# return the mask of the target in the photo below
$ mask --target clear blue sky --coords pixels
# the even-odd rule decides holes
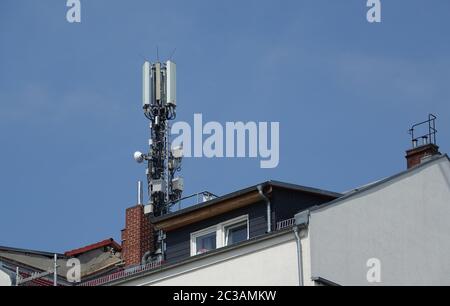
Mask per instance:
[[[155,59],[158,44],[162,60],[176,48],[175,60],[178,68],[178,119],[191,122],[195,113],[203,113],[204,121],[280,121],[280,165],[273,170],[260,169],[258,159],[185,159],[183,171],[187,194],[202,190],[223,194],[267,180],[273,179],[336,191],[344,191],[405,170],[404,151],[410,146],[407,131],[412,123],[425,119],[429,112],[437,114],[441,151],[448,152],[450,148],[450,41],[448,37],[450,2],[446,0],[382,0],[382,24],[367,23],[365,0],[328,1],[322,0],[265,1],[261,0],[206,0],[154,1],[82,0],[82,24],[69,24],[66,20],[66,0],[0,0],[0,245],[55,251],[63,251],[111,237],[119,241],[126,208],[135,204],[135,181],[144,178],[144,167],[133,162],[132,153],[137,149],[145,150],[148,137],[148,124],[141,111],[141,66],[144,58]]]

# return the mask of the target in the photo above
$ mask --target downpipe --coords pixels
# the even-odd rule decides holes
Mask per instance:
[[[263,187],[260,185],[258,185],[257,188],[258,191],[263,200],[266,202],[266,206],[267,222],[267,233],[270,233],[272,230],[271,210],[271,203],[269,198],[265,195],[263,191]]]
[[[293,229],[295,235],[297,248],[297,259],[298,263],[297,268],[298,266],[298,272],[299,286],[304,286],[303,275],[303,261],[302,263],[303,254],[301,242],[300,233],[299,235],[300,230],[298,226],[294,226]]]
[[[307,230],[309,225],[310,212],[311,211],[307,210],[301,212],[296,215],[295,216],[295,225],[293,228],[294,233],[296,241],[297,248],[298,272],[299,286],[304,286],[303,269],[304,271],[303,264],[303,251],[301,241],[301,232],[303,229]]]

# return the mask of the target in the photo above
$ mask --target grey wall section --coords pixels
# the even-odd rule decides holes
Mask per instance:
[[[192,233],[240,216],[248,214],[249,218],[249,232],[250,238],[252,238],[265,234],[267,229],[266,212],[266,205],[263,201],[255,204],[220,215],[170,232],[166,232],[166,262],[177,262],[190,257],[190,234]]]
[[[291,190],[283,188],[274,188],[272,198],[272,210],[274,213],[275,222],[282,221],[291,218],[293,218],[295,214],[299,212],[307,209],[311,207],[325,203],[335,199],[334,197],[330,197],[316,194],[295,192]]]
[[[320,277],[342,285],[450,285],[450,163],[447,157],[443,157],[385,183],[330,206],[311,212],[310,225],[312,277]],[[373,257],[381,261],[381,283],[371,283],[367,282],[367,261]]]

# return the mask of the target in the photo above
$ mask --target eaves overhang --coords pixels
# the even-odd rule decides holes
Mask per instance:
[[[287,189],[296,192],[315,194],[325,197],[330,198],[330,201],[342,196],[342,194],[319,189],[275,181],[266,181],[266,182],[249,187],[203,203],[199,204],[159,217],[152,217],[151,220],[156,229],[161,229],[165,231],[171,231],[185,226],[191,224],[246,206],[251,205],[264,200],[258,192],[258,186],[262,186],[264,192],[270,199],[274,188]]]

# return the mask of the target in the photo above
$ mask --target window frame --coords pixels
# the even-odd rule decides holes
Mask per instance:
[[[228,242],[227,231],[235,226],[237,227],[242,225],[245,222],[247,226],[247,235],[246,240],[249,240],[249,234],[250,230],[248,214],[246,214],[217,224],[201,230],[194,232],[190,233],[190,252],[191,256],[201,255],[197,253],[197,238],[206,235],[216,232],[216,249],[228,246]]]
[[[248,215],[244,215],[239,217],[229,220],[225,222],[221,223],[222,239],[222,246],[228,246],[228,242],[227,231],[232,228],[240,226],[245,222],[246,224],[247,229],[247,233],[246,240],[249,240],[249,224]]]
[[[191,256],[199,255],[201,254],[197,254],[197,238],[213,233],[216,233],[216,249],[218,248],[217,233],[217,226],[213,226],[206,228],[196,232],[190,234],[191,240]]]

